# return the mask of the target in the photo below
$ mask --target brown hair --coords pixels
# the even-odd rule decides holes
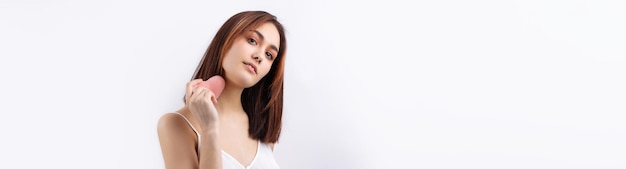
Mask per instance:
[[[217,32],[205,53],[194,74],[192,79],[201,79],[206,80],[215,75],[225,76],[222,64],[223,57],[227,50],[232,46],[233,42],[247,30],[258,27],[265,23],[272,23],[277,29],[280,35],[280,40],[279,49],[276,57],[268,74],[252,87],[244,89],[241,98],[242,105],[249,119],[249,133],[252,138],[257,139],[267,143],[276,143],[280,135],[282,122],[283,98],[283,83],[286,46],[286,39],[283,26],[274,15],[264,11],[246,11],[235,14],[227,20]]]

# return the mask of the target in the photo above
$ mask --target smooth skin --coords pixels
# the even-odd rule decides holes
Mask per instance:
[[[248,132],[249,125],[247,116],[242,106],[241,95],[244,89],[253,86],[268,74],[278,52],[280,41],[279,31],[272,23],[265,23],[255,29],[247,30],[243,35],[238,37],[230,49],[226,52],[222,63],[225,73],[225,86],[219,98],[215,99],[214,94],[208,89],[204,87],[199,87],[194,90],[194,86],[198,85],[203,80],[195,79],[186,84],[186,105],[177,111],[187,117],[199,133],[201,138],[199,144],[196,134],[188,125],[181,116],[169,113],[162,116],[158,123],[158,134],[166,168],[171,169],[222,169],[221,151],[222,150],[234,157],[241,165],[248,166],[256,156],[258,143],[256,139],[251,138]],[[195,146],[201,144],[199,154],[196,154]],[[257,68],[250,72],[250,64]],[[272,150],[275,144],[269,144]]]

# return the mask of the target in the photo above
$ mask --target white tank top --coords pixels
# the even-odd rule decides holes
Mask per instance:
[[[268,144],[258,141],[257,149],[256,154],[249,166],[245,166],[236,160],[236,159],[226,152],[222,150],[222,159],[223,169],[280,169],[273,155],[273,151],[271,149]],[[196,134],[198,139],[199,144],[201,138],[198,131],[193,126],[189,120],[183,115],[177,112],[174,113],[177,114],[184,118],[184,119]],[[197,145],[197,150],[200,150],[200,145],[201,144]]]

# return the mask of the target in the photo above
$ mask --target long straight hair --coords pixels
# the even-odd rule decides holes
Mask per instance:
[[[249,134],[252,138],[260,140],[267,143],[277,143],[281,132],[283,103],[283,87],[285,56],[287,46],[284,28],[274,15],[264,11],[244,11],[234,15],[225,22],[217,32],[206,51],[193,76],[192,79],[201,79],[206,80],[215,75],[225,76],[222,64],[223,56],[232,45],[237,38],[243,35],[246,30],[256,28],[265,23],[272,23],[278,30],[280,37],[279,51],[275,60],[268,74],[253,86],[243,90],[241,100],[243,108],[249,119]]]

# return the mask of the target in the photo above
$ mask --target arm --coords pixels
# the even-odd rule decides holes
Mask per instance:
[[[200,156],[196,153],[196,141],[194,131],[190,129],[182,117],[175,114],[167,114],[159,119],[157,131],[164,160],[166,169],[222,169],[221,154],[217,140],[217,132],[203,132],[200,139],[201,143]]]
[[[199,157],[200,169],[223,169],[221,155],[221,150],[219,145],[218,132],[217,127],[209,127],[209,130],[202,130],[200,135],[202,139],[201,138],[200,144],[201,144]]]

